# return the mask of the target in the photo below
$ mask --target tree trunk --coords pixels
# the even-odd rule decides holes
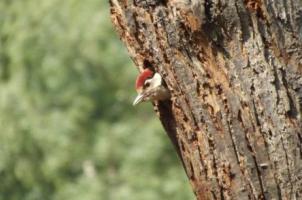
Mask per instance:
[[[173,97],[169,101],[155,103],[155,108],[168,134],[175,143],[194,191],[198,199],[302,199],[302,39],[302,0],[152,0],[111,0],[111,12],[112,20],[121,38],[126,45],[132,58],[139,68],[150,67],[162,75]]]

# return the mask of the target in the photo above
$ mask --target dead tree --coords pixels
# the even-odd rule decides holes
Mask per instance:
[[[151,0],[110,0],[111,16],[116,29],[134,61],[140,70],[145,67],[152,68],[163,76],[172,96],[170,101],[156,103],[155,108],[170,138],[174,141],[197,199],[234,199],[238,200],[253,199],[302,199],[302,66],[302,0]]]

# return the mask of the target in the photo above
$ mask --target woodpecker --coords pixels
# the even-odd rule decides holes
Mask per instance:
[[[164,84],[163,80],[160,74],[159,73],[155,73],[151,70],[147,68],[142,72],[142,73],[137,76],[135,87],[138,94],[133,103],[133,106],[145,101],[164,100],[170,98],[170,94],[167,88]]]

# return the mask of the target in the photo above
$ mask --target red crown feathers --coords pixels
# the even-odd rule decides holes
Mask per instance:
[[[147,68],[145,69],[144,70],[138,77],[137,77],[135,86],[136,90],[138,90],[142,88],[146,79],[151,78],[153,77],[154,73],[154,72]]]

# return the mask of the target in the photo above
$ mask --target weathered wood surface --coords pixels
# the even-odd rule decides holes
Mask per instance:
[[[302,124],[301,120],[302,110],[302,0],[297,0],[110,0],[112,20],[121,38],[126,45],[133,60],[141,70],[144,65],[153,68],[163,76],[172,95],[171,102],[161,102],[155,107],[170,137],[176,140],[189,180],[198,199],[302,199]]]

